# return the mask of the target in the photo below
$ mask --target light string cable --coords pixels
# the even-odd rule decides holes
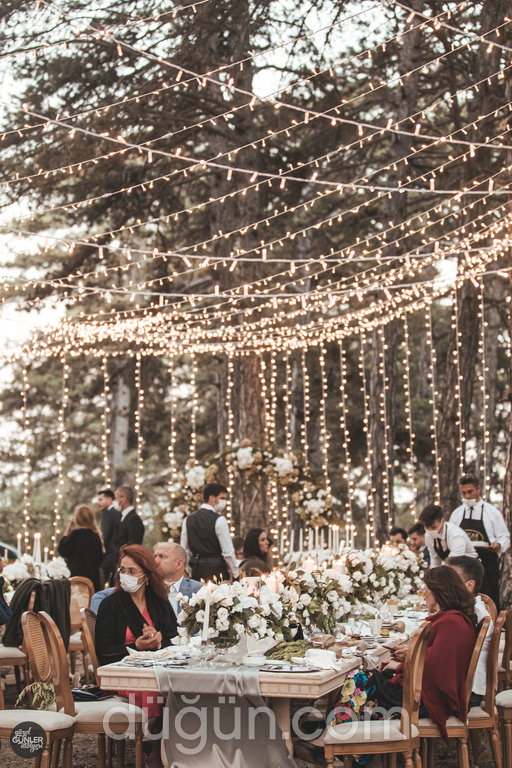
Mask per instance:
[[[482,403],[479,426],[482,438],[482,447],[479,470],[484,479],[484,486],[487,498],[489,501],[490,487],[490,456],[488,456],[488,450],[490,443],[490,435],[487,420],[487,410],[489,403],[489,393],[487,387],[487,374],[489,370],[487,366],[486,353],[486,330],[488,323],[485,318],[485,307],[484,294],[485,284],[483,278],[479,283],[479,313],[480,329],[478,354],[480,359],[480,371],[478,377],[480,384]]]
[[[141,424],[144,405],[144,391],[142,383],[142,356],[140,352],[137,352],[135,358],[135,384],[137,396],[137,407],[135,413],[135,430],[137,441],[137,447],[136,468],[134,488],[135,494],[135,504],[138,505],[140,497],[141,483],[143,468],[142,450],[144,441],[143,440],[142,429]]]
[[[433,335],[433,324],[432,320],[433,302],[427,308],[425,317],[426,323],[426,339],[430,354],[430,364],[427,371],[427,377],[430,387],[430,403],[432,407],[432,412],[431,433],[433,444],[432,453],[434,462],[432,480],[435,491],[435,500],[438,505],[440,498],[439,471],[439,457],[437,435],[437,423],[439,415],[437,407],[437,398],[439,394],[436,388],[436,380],[437,358]]]
[[[367,448],[365,461],[367,476],[366,507],[366,516],[367,522],[370,526],[370,532],[375,542],[375,521],[374,517],[375,507],[375,503],[374,494],[372,488],[372,480],[371,457],[372,453],[370,432],[369,429],[369,397],[366,370],[366,338],[364,330],[360,330],[359,335],[360,340],[359,355],[359,370],[362,383],[361,389],[363,397],[363,407],[364,411],[363,426],[363,430],[366,436],[366,442]]]
[[[342,436],[342,445],[344,460],[342,475],[346,485],[347,493],[347,523],[351,526],[353,522],[352,500],[354,496],[354,486],[352,476],[352,468],[350,450],[350,437],[347,416],[348,411],[347,406],[346,379],[347,376],[346,353],[341,339],[339,342],[340,366],[340,425]]]
[[[111,434],[110,423],[110,416],[111,412],[110,403],[110,382],[108,370],[108,357],[104,356],[102,362],[103,386],[103,397],[102,420],[103,430],[101,440],[103,459],[103,467],[104,483],[106,488],[111,488],[111,483],[109,453],[109,435]]]
[[[70,367],[67,362],[66,357],[62,356],[61,361],[63,374],[62,383],[62,391],[61,404],[58,413],[58,425],[59,439],[56,451],[57,472],[58,478],[55,493],[54,508],[53,531],[51,538],[51,555],[55,554],[57,543],[57,538],[61,533],[61,503],[63,498],[64,486],[64,453],[67,442],[68,436],[65,426],[66,414],[69,402],[69,383]]]
[[[23,518],[22,527],[24,542],[24,549],[27,550],[29,546],[29,524],[31,520],[30,509],[30,481],[32,469],[29,451],[28,439],[30,426],[30,420],[28,404],[30,387],[27,365],[24,365],[22,371],[22,379],[23,383],[22,392],[22,412],[23,434],[22,454],[24,463],[23,482]]]
[[[403,318],[404,337],[403,348],[403,378],[405,394],[405,405],[406,427],[409,436],[409,440],[406,449],[408,461],[406,465],[406,476],[407,484],[412,493],[411,514],[415,519],[415,509],[417,496],[414,473],[415,467],[414,436],[412,421],[411,388],[410,362],[411,354],[409,339],[409,334],[408,313],[404,311]]]

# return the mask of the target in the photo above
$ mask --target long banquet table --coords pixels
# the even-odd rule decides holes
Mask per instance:
[[[291,699],[306,699],[315,700],[332,693],[339,689],[350,672],[361,665],[361,657],[352,657],[340,661],[338,670],[318,670],[307,674],[290,672],[276,673],[260,670],[259,677],[261,696],[268,699],[275,716],[277,724],[281,730],[290,754],[293,754],[291,719]],[[152,667],[138,668],[122,663],[99,666],[97,674],[99,683],[104,690],[159,692],[158,684]],[[370,652],[373,657],[383,658],[389,654],[385,648],[380,646]],[[191,695],[200,691],[190,691]],[[386,645],[393,645],[392,641]]]

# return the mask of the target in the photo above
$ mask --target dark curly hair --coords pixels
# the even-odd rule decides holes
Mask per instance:
[[[136,563],[147,576],[148,584],[156,595],[165,601],[168,601],[168,589],[154,557],[146,548],[141,545],[135,544],[121,546],[119,553],[118,565],[124,557],[129,557],[136,562]],[[119,574],[116,570],[115,589],[120,589],[120,583]]]
[[[426,573],[424,579],[424,583],[432,593],[441,610],[455,610],[459,611],[469,619],[475,628],[478,621],[474,608],[475,604],[475,597],[469,591],[457,572],[452,568],[445,566],[429,569]]]

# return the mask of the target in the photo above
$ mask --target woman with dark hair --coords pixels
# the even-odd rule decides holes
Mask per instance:
[[[425,578],[425,599],[431,624],[423,674],[421,700],[419,716],[423,718],[429,717],[437,726],[444,739],[448,742],[446,723],[450,715],[465,720],[467,711],[466,694],[466,679],[477,635],[476,631],[477,619],[474,607],[475,599],[459,576],[452,568],[442,566],[427,571]],[[391,710],[395,713],[402,705],[404,663],[392,663],[383,669],[368,673],[359,673],[345,681],[335,707],[328,719],[329,725],[336,725],[362,717],[365,710],[374,710],[378,707],[380,715]],[[295,754],[319,766],[323,759],[322,737],[314,742],[300,741]],[[406,649],[402,649],[401,655],[395,654],[397,660],[405,657]],[[372,756],[366,756],[359,761],[364,764],[371,760]]]
[[[260,528],[253,528],[247,534],[244,542],[243,553],[243,559],[240,565],[240,568],[246,576],[258,576],[268,573],[272,570],[271,543],[266,531]]]
[[[62,538],[58,545],[58,552],[66,561],[71,577],[80,576],[90,579],[93,584],[95,593],[102,588],[100,581],[100,566],[103,556],[103,543],[100,531],[97,524],[93,510],[88,505],[79,505],[75,510],[73,518],[69,521]]]
[[[124,545],[120,551],[119,566],[117,570],[114,591],[101,602],[98,610],[95,637],[96,650],[100,664],[107,664],[119,661],[128,655],[127,647],[139,650],[157,650],[170,644],[171,638],[177,635],[177,622],[169,602],[167,594],[168,590],[154,557],[141,544]]]
[[[128,655],[127,647],[142,651],[154,651],[170,645],[172,638],[177,635],[177,621],[168,598],[168,589],[152,554],[140,544],[121,546],[114,590],[112,594],[103,599],[98,608],[95,636],[95,645],[99,663],[103,665],[118,661]],[[154,694],[119,691],[121,695],[126,696],[132,704],[142,708],[149,721],[148,726],[150,731],[159,732],[159,719],[162,713],[162,704],[156,702]],[[160,758],[160,740],[155,740],[148,762],[154,768],[162,766]]]

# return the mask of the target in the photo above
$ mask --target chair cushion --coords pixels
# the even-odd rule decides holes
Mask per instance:
[[[0,728],[13,728],[17,725],[28,720],[39,725],[47,731],[53,731],[74,726],[74,719],[70,716],[62,713],[34,710],[21,710],[4,710],[0,711]]]
[[[464,727],[464,723],[454,716],[450,716],[446,723],[447,730],[451,727]],[[437,725],[429,718],[420,718],[418,724],[419,728],[437,728]]]
[[[482,706],[480,705],[471,708],[468,713],[468,720],[472,720],[486,718],[490,717]]]
[[[71,635],[69,641],[69,650],[72,650],[72,646],[79,646],[79,649],[82,649],[83,645],[82,636],[81,638],[81,633],[80,631]]]
[[[107,714],[109,723],[123,725],[145,722],[147,719],[142,709],[118,699],[107,699],[99,702],[75,702],[75,706],[76,716],[75,721],[77,725],[88,723],[102,723]]]
[[[400,720],[365,720],[363,721],[355,721],[334,726],[328,726],[324,734],[324,743],[332,745],[337,744],[359,744],[371,742],[382,742],[407,741],[406,736],[399,730]],[[414,739],[420,734],[415,726],[411,726],[411,732]]]
[[[14,647],[9,647],[0,645],[0,662],[13,659],[14,660],[18,660],[21,662],[27,662],[27,656],[20,648]]]
[[[504,708],[512,708],[512,690],[507,690],[497,694],[496,699],[496,706]]]

